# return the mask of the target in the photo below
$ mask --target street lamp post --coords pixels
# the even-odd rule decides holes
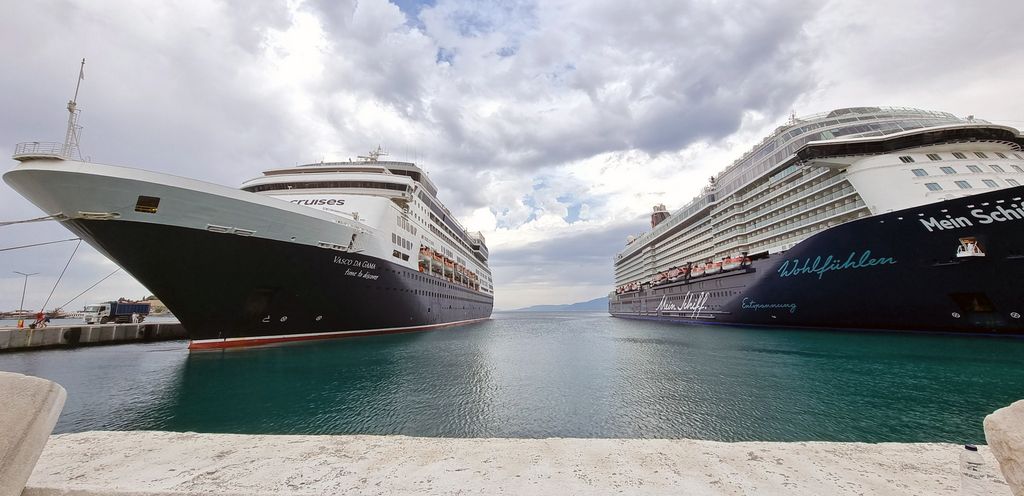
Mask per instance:
[[[27,280],[29,276],[33,275],[37,275],[39,273],[26,273],[15,271],[13,272],[24,276],[23,292],[22,294],[21,301],[19,309],[19,312],[24,312],[24,298],[27,286]]]

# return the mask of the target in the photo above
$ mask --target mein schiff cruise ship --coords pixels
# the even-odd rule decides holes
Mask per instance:
[[[13,157],[21,163],[2,176],[17,191],[118,264],[161,299],[187,329],[192,349],[219,348],[287,341],[423,330],[489,318],[494,301],[487,246],[481,233],[468,233],[437,199],[437,189],[421,168],[409,162],[383,161],[380,149],[355,161],[320,163],[270,170],[235,189],[160,173],[81,161],[69,144],[26,143],[17,146]]]
[[[609,297],[609,311],[614,316],[686,323],[1011,334],[1024,334],[1024,293],[1019,282],[1024,279],[1024,137],[1014,128],[940,112],[905,108],[855,107],[790,120],[717,176],[689,203],[670,214],[662,205],[654,206],[650,232],[631,237],[614,261],[616,287]]]

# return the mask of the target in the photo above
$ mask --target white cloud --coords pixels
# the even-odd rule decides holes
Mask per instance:
[[[793,109],[802,114],[858,105],[904,105],[969,114],[1018,126],[1024,119],[1024,104],[1012,97],[1024,75],[1013,40],[1024,4],[991,1],[935,4],[919,1],[894,4],[793,2],[761,3],[650,1],[641,7],[613,0],[481,3],[464,0],[441,0],[407,13],[383,0],[199,1],[161,5],[132,1],[69,4],[45,1],[12,3],[0,23],[0,52],[10,67],[0,85],[0,143],[58,139],[63,133],[62,101],[69,96],[80,56],[89,57],[82,94],[83,151],[95,159],[235,185],[269,168],[324,159],[353,157],[382,143],[397,159],[415,159],[426,166],[446,202],[468,228],[482,230],[490,243],[500,308],[598,297],[611,287],[611,258],[627,233],[644,231],[651,204],[680,208],[715,174],[760,140]],[[57,252],[0,252],[0,309],[16,306],[21,286],[11,270],[54,271],[64,256]],[[67,290],[90,285],[112,269],[96,262],[97,252],[86,248],[68,272]],[[68,236],[57,226],[2,228],[10,245]],[[39,211],[0,184],[2,219],[34,217]],[[100,286],[111,297],[146,293],[118,275]]]

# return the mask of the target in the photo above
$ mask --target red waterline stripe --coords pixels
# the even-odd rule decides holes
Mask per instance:
[[[290,342],[365,336],[416,332],[474,323],[489,319],[485,318],[415,327],[398,328],[383,330],[349,331],[339,331],[331,333],[320,333],[312,335],[257,337],[243,339],[190,341],[188,349],[193,350],[222,349],[230,348],[259,346],[285,342]]]

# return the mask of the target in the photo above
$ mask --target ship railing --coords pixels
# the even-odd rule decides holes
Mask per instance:
[[[16,160],[25,160],[37,158],[56,159],[60,159],[71,158],[70,148],[63,143],[53,142],[23,142],[16,145],[12,158]]]
[[[762,225],[774,222],[782,218],[786,218],[795,214],[791,206],[812,197],[846,180],[846,177],[836,176],[837,180],[830,180],[818,185],[816,189],[808,191],[801,195],[786,199],[778,204],[773,206],[756,216],[751,218],[751,222]],[[808,203],[798,208],[797,214],[802,213],[810,209],[838,198],[846,196],[855,191],[852,185],[847,183],[841,187],[836,191],[821,198]]]
[[[759,219],[755,225],[748,226],[752,231],[767,226],[777,225],[776,230],[787,220],[795,218],[809,211],[837,200],[855,197],[856,193],[852,186],[847,186],[820,199],[794,210],[783,211],[769,217]]]
[[[745,206],[744,212],[756,211],[765,207],[768,202],[778,200],[780,196],[784,195],[792,190],[817,180],[826,175],[834,173],[832,171],[823,169],[819,172],[806,177],[798,182],[793,183],[790,187],[784,188],[760,198],[755,199],[751,204]],[[813,191],[809,192],[812,194],[846,179],[846,176],[842,174],[836,174],[832,177],[812,186]],[[758,212],[759,216],[776,210],[789,203],[793,197],[779,201],[779,205],[773,206],[763,212]]]
[[[778,227],[761,235],[747,240],[751,244],[766,240],[774,236],[778,236],[811,224],[815,224],[858,209],[865,208],[865,203],[861,200],[857,200],[838,208],[829,210],[800,221]]]

